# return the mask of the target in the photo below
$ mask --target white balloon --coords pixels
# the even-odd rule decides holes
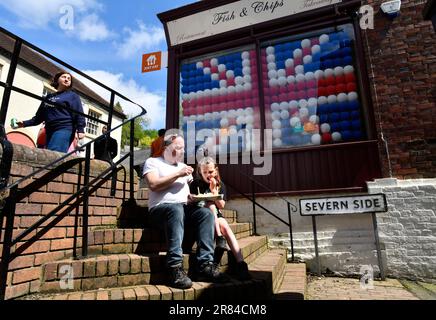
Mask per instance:
[[[301,49],[295,49],[293,53],[294,60],[295,58],[299,58],[302,57],[302,53],[303,53]]]
[[[321,97],[318,97],[318,105],[323,105],[328,103],[328,101],[327,97],[323,96],[319,96]]]
[[[315,77],[317,80],[325,78],[324,77],[324,72],[322,70],[318,70],[314,72],[315,76]]]
[[[269,80],[269,85],[270,87],[274,87],[278,86],[278,80],[274,78],[273,78]]]
[[[251,73],[251,68],[249,67],[243,67],[242,73],[244,74],[242,75],[250,75]]]
[[[307,72],[305,75],[305,79],[308,81],[315,79],[315,76],[313,72]]]
[[[210,61],[211,66],[218,66],[218,59],[216,58],[212,58]]]
[[[198,69],[203,68],[203,62],[197,62],[196,65],[197,70]]]
[[[268,74],[268,78],[270,79],[274,79],[278,77],[277,72],[276,70],[269,70]]]
[[[291,75],[287,77],[287,82],[290,84],[292,84],[296,82],[295,76]]]
[[[219,74],[215,73],[214,72],[211,76],[211,79],[215,81],[219,80]]]
[[[305,81],[305,76],[302,74],[297,74],[296,77],[296,81],[299,82]]]
[[[303,65],[299,65],[295,67],[295,72],[298,76],[298,74],[302,74],[304,77],[304,67]]]
[[[275,62],[276,60],[276,58],[274,54],[269,54],[271,55],[267,55],[267,61],[268,63]]]
[[[211,90],[210,89],[206,89],[203,91],[204,97],[210,97],[211,95]]]
[[[242,61],[242,66],[245,67],[250,67],[251,63],[250,64],[250,60],[246,59]]]
[[[354,72],[354,67],[350,65],[348,65],[344,67],[344,73],[346,74],[350,74]]]
[[[323,123],[321,126],[321,132],[324,133],[329,133],[331,129],[330,125],[327,123]]]
[[[226,70],[226,75],[227,79],[231,79],[235,77],[234,72],[233,70],[228,70],[227,72]]]
[[[272,46],[270,46],[266,48],[266,53],[269,54],[274,54],[275,50],[276,49]]]
[[[299,107],[301,108],[305,108],[309,105],[308,104],[307,100],[303,99],[302,99],[298,101]]]
[[[197,121],[204,121],[205,120],[204,115],[200,114],[201,115],[197,115]]]
[[[280,105],[280,110],[285,110],[289,109],[289,103],[285,101],[283,102],[281,102]]]
[[[225,80],[220,80],[219,82],[220,88],[226,88],[227,86],[227,81]]]
[[[189,119],[189,117],[185,116],[183,118],[183,123],[187,123]]]
[[[305,107],[301,108],[300,109],[300,117],[303,118],[308,117],[309,115],[309,110]]]
[[[226,68],[225,64],[219,64],[218,67],[218,71],[221,72],[227,71],[226,70]]]
[[[297,101],[295,100],[293,100],[289,102],[289,109],[293,110],[294,109],[298,108],[299,105]]]
[[[303,63],[306,64],[312,63],[312,57],[311,55],[307,55],[303,57]]]
[[[190,92],[189,95],[189,99],[192,100],[196,98],[196,93],[192,92]]]
[[[272,132],[273,138],[278,139],[282,137],[282,130],[280,129],[273,129],[273,134]]]
[[[335,142],[341,141],[342,140],[342,136],[340,132],[336,132],[332,133],[332,140]]]
[[[282,76],[278,78],[278,84],[281,86],[285,86],[287,83],[287,81],[286,77]]]
[[[246,83],[243,85],[243,89],[246,91],[250,91],[252,88],[252,87],[251,83]]]
[[[220,113],[220,117],[223,118],[227,118],[228,114],[228,112],[226,111],[221,111]]]
[[[307,48],[311,46],[311,41],[309,39],[305,39],[301,41],[301,47],[303,48]]]
[[[213,112],[212,115],[212,120],[218,120],[220,117],[220,113],[218,112]]]
[[[252,80],[250,75],[244,75],[243,78],[245,83],[251,83],[251,79]]]
[[[211,69],[208,67],[207,67],[203,69],[203,73],[206,74],[204,75],[211,74]]]
[[[250,55],[248,51],[245,51],[241,53],[241,57],[243,60],[248,59],[249,59]]]
[[[236,110],[236,114],[239,116],[244,116],[245,114],[245,110],[241,108],[239,108]]]
[[[189,100],[189,94],[183,94],[182,97],[183,102],[184,101]]]
[[[249,107],[245,109],[245,114],[246,116],[251,115],[255,114],[254,113],[254,109],[251,107]]]
[[[286,70],[284,69],[279,69],[277,72],[278,77],[286,77]]]
[[[240,92],[244,91],[244,89],[243,85],[238,84],[238,85],[235,86],[236,92]]]
[[[281,121],[279,120],[274,120],[272,123],[273,130],[274,129],[280,129],[281,127]]]
[[[204,118],[207,122],[208,121],[212,120],[212,114],[210,113],[205,113]]]
[[[318,99],[314,98],[309,98],[308,102],[308,106],[311,107],[316,107],[318,104]]]
[[[281,147],[282,145],[282,140],[280,139],[274,139],[273,144],[274,147]]]
[[[280,120],[280,113],[279,111],[275,111],[271,113],[271,118],[274,120]]]
[[[235,118],[237,115],[236,110],[232,109],[228,111],[228,117],[233,118]]]
[[[345,102],[349,99],[348,98],[347,94],[343,93],[340,93],[337,97],[337,101],[340,102]]]
[[[269,70],[275,70],[277,69],[276,64],[277,63],[271,62],[267,64],[268,71]]]
[[[336,103],[337,101],[337,99],[336,95],[329,95],[327,98],[327,100],[329,104]]]
[[[348,100],[350,101],[354,101],[358,99],[358,94],[355,92],[352,92],[348,93]]]
[[[320,36],[319,39],[319,43],[322,44],[329,42],[329,36],[326,34],[324,34]]]
[[[290,119],[290,123],[291,127],[294,127],[301,126],[301,121],[299,117],[293,117]]]
[[[271,106],[271,110],[274,111],[279,111],[280,109],[280,105],[277,103],[272,103]]]
[[[228,94],[227,89],[226,87],[221,87],[219,90],[219,95],[222,96],[226,96]]]
[[[196,121],[197,118],[196,115],[191,115],[189,118],[190,121]]]
[[[314,45],[311,50],[312,54],[315,54],[321,52],[321,47],[318,45]]]
[[[283,110],[282,112],[281,110],[280,117],[282,120],[286,120],[289,119],[289,111],[285,110]]]
[[[316,145],[320,145],[321,143],[321,135],[319,134],[314,134],[313,136],[312,134],[311,140],[312,144]]]
[[[240,76],[236,76],[235,79],[235,84],[240,85],[244,84],[244,78]]]
[[[334,68],[334,72],[335,76],[342,76],[344,73],[344,69],[340,66]]]
[[[326,69],[325,69],[324,73],[325,77],[329,77],[334,75],[334,70],[330,68]]]
[[[237,125],[241,125],[245,123],[245,117],[243,116],[238,116],[236,120]]]
[[[251,126],[254,122],[254,117],[251,115],[247,115],[246,118],[246,122],[247,124],[251,124]]]
[[[236,88],[233,86],[228,86],[227,89],[229,94],[232,94],[236,92]]]
[[[285,61],[285,65],[287,68],[294,67],[294,60],[290,58]]]
[[[219,94],[220,93],[218,88],[213,88],[212,91],[212,96],[218,96]]]
[[[309,121],[314,124],[318,124],[319,122],[319,117],[317,115],[313,115],[309,117]]]

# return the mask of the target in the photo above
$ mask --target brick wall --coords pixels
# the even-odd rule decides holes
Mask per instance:
[[[72,257],[73,253],[74,226],[75,222],[75,210],[65,215],[62,219],[57,217],[62,216],[63,210],[54,217],[50,219],[39,228],[23,240],[28,240],[40,233],[34,240],[21,242],[12,247],[12,251],[25,249],[9,266],[8,284],[7,295],[13,297],[33,292],[39,288],[41,272],[41,267],[44,263]],[[17,204],[14,219],[14,228],[13,232],[14,238],[50,212],[76,191],[78,165],[41,188]],[[101,186],[89,199],[89,230],[115,228],[117,224],[117,219],[123,199],[123,185],[124,175],[121,170],[118,174],[116,193],[114,197],[110,196],[110,181]],[[14,145],[14,155],[11,173],[10,184],[31,173],[36,168],[42,167],[56,159],[60,154],[55,152],[37,149],[31,149],[24,146]],[[103,161],[92,160],[91,167],[90,180],[110,166]],[[81,236],[82,211],[80,207],[79,214],[79,222],[78,235]],[[129,186],[129,174],[127,170],[126,185],[126,201],[129,196],[128,190]],[[78,255],[81,255],[81,238],[78,237]],[[18,187],[22,188],[30,183],[29,182],[24,182]],[[52,225],[51,229],[47,230],[46,225]],[[0,250],[2,249],[3,237],[0,244]],[[137,188],[137,178],[135,178],[135,188]],[[4,238],[4,222],[2,234]],[[22,247],[23,243],[27,247]]]
[[[388,143],[390,160],[394,177],[401,178],[432,178],[436,176],[436,34],[430,21],[423,21],[422,11],[426,1],[403,0],[400,15],[392,20],[382,13],[380,7],[381,0],[369,0],[365,2],[373,6],[375,13],[375,29],[367,30],[362,34],[364,41],[368,71],[375,114],[376,125],[379,136],[382,132]],[[383,174],[386,177],[390,176],[386,149],[380,143],[380,153],[382,158]],[[366,36],[368,41],[369,48],[366,43]]]
[[[422,280],[435,281],[436,269],[436,179],[409,179],[405,181],[394,179],[381,179],[367,184],[369,193],[385,193],[387,200],[389,212],[377,214],[380,237],[380,241],[384,243],[387,262],[387,274],[391,276]]]

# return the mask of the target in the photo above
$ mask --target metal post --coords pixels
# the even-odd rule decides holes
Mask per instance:
[[[89,197],[89,184],[90,166],[90,162],[91,150],[90,145],[87,145],[86,150],[85,170],[84,177],[84,182],[83,205],[83,214],[82,237],[82,257],[86,257],[88,253],[88,231]]]
[[[76,209],[75,220],[74,229],[73,248],[73,258],[77,258],[77,249],[78,229],[79,211],[80,205],[79,207],[78,203],[80,196],[80,194],[78,194],[76,200],[77,205]],[[81,185],[82,168],[82,164],[81,162],[79,163],[78,176],[77,187],[76,192],[80,191]]]
[[[385,278],[385,273],[383,265],[381,251],[379,239],[377,222],[376,219],[376,215],[373,211],[371,214],[372,216],[374,231],[375,241],[376,245],[377,255],[380,272],[380,276],[382,281],[385,281],[386,277]]]
[[[130,124],[130,200],[134,201],[134,180],[133,182],[134,176],[134,129],[134,120],[132,120]]]
[[[4,214],[6,218],[6,223],[3,244],[2,257],[0,265],[0,300],[5,300],[6,296],[6,290],[7,282],[11,251],[11,246],[13,234],[14,220],[14,216],[16,208],[16,197],[18,186],[14,186],[10,191],[10,195],[6,201],[5,207],[3,209]],[[1,224],[0,228],[4,227]]]
[[[257,235],[256,215],[256,205],[255,200],[256,202],[255,189],[255,185],[253,180],[252,183],[252,199],[253,217],[253,227],[254,235]]]
[[[317,231],[316,224],[316,217],[314,216],[312,216],[312,221],[314,238],[315,248],[315,252],[317,264],[317,272],[318,276],[321,276],[321,266],[318,249]]]
[[[14,78],[19,59],[21,49],[22,45],[22,40],[16,39],[15,41],[14,50],[12,55],[7,78],[6,82],[6,86],[4,90],[3,96],[0,113],[0,124],[5,124],[12,88]]]
[[[290,238],[291,250],[292,262],[294,262],[294,254],[293,237],[292,220],[291,216],[291,212],[290,203],[288,202],[287,201],[288,213],[289,228],[290,234]]]

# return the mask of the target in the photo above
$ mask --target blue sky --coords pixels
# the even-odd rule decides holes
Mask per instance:
[[[168,1],[156,0],[129,0],[125,1],[113,0],[0,0],[0,25],[4,28],[90,75],[147,108],[151,128],[158,129],[164,127],[165,115],[167,70],[141,74],[141,60],[142,54],[155,51],[166,51],[167,47],[162,24],[157,17],[158,13],[162,12],[195,2],[195,0],[172,0]],[[88,84],[106,99],[107,93]],[[127,105],[125,112],[131,114],[136,113],[135,109]]]

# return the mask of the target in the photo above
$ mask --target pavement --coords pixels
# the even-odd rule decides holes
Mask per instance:
[[[361,284],[360,280],[356,278],[323,277],[308,275],[307,280],[305,300],[310,300],[436,300],[436,285],[427,283],[404,280],[390,279],[389,278],[385,281],[375,280],[371,283]]]

